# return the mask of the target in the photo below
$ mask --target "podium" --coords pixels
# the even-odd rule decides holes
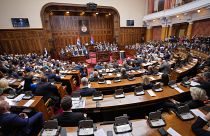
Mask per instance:
[[[99,62],[106,62],[110,61],[110,52],[108,51],[99,51],[101,52],[96,52],[96,61]]]

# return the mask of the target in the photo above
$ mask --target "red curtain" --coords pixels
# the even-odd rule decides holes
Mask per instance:
[[[148,0],[148,12],[149,14],[154,12],[154,0]]]

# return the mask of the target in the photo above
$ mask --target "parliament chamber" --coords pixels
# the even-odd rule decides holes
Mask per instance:
[[[108,0],[96,1],[78,0],[22,0],[18,1],[10,0],[2,0],[0,7],[0,54],[0,136],[116,136],[204,136],[209,136],[210,106],[210,0]]]

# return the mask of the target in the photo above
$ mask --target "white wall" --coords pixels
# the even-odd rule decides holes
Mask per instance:
[[[11,21],[11,18],[29,18],[30,28],[42,28],[42,25],[40,15],[41,10],[43,6],[44,5],[50,2],[64,3],[81,4],[85,4],[89,2],[93,2],[101,6],[111,6],[117,9],[120,15],[120,26],[122,27],[126,26],[126,20],[132,20],[132,18],[135,22],[135,27],[141,27],[142,25],[144,15],[146,15],[147,7],[146,0],[0,0],[0,29],[13,29]]]

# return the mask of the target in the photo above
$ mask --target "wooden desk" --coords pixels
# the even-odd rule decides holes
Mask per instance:
[[[68,91],[74,91],[76,88],[75,84],[74,84],[72,75],[65,75],[65,76],[61,78],[61,80],[65,85],[65,81],[67,84],[70,84],[71,90]]]
[[[96,52],[96,61],[99,62],[109,62],[110,60],[110,52],[108,51],[99,51],[101,52]]]
[[[126,79],[122,79],[121,82],[114,83],[111,79],[111,82],[113,83],[109,84],[98,84],[98,82],[91,82],[90,85],[91,83],[91,88],[100,89],[116,88],[122,87],[125,86],[137,85],[138,84],[143,83],[142,77],[135,77],[135,80],[131,81],[130,81]],[[148,76],[150,77],[154,77],[149,79],[151,80],[149,81],[157,81],[161,79],[161,75],[157,75],[159,76]]]
[[[138,77],[142,75],[145,71],[145,69],[141,69],[139,70],[131,70],[130,73],[134,75],[136,77]],[[117,74],[111,73],[113,72],[108,72],[107,75],[104,76],[105,79],[113,79],[117,77]]]
[[[66,89],[65,91],[63,88],[62,83],[55,83],[54,85],[56,86],[58,90],[61,97],[62,98],[66,95],[67,95]]]
[[[114,98],[113,94],[111,95],[104,95],[104,99],[98,102],[97,108],[96,105],[96,101],[94,101],[92,100],[92,96],[88,97],[85,97],[86,101],[86,103],[84,109],[75,109],[78,110],[84,110],[88,112],[91,112],[95,110],[102,112],[105,110],[118,110],[121,108],[131,108],[134,106],[140,107],[145,105],[148,104],[156,103],[161,101],[166,100],[173,97],[187,93],[189,93],[189,89],[180,85],[177,85],[186,93],[181,93],[181,94],[177,91],[168,86],[164,86],[162,92],[155,92],[156,96],[154,97],[150,96],[146,90],[145,93],[145,94],[140,96],[136,96],[135,97],[134,92],[131,92],[125,93],[125,98],[117,99]]]
[[[31,99],[34,100],[35,100],[29,108],[31,108],[35,110],[36,111],[42,112],[44,116],[44,119],[47,120],[51,117],[48,115],[47,108],[44,103],[43,98],[42,100],[42,96],[35,96]],[[9,106],[16,107],[24,107],[24,104],[29,101],[27,100],[22,100],[18,102],[13,102],[12,99],[9,99],[5,97],[5,100],[11,105]]]
[[[166,123],[165,130],[166,130],[170,127],[174,129],[176,131],[183,136],[195,136],[191,129],[191,126],[195,120],[185,121],[180,120],[174,113],[171,113],[167,114],[163,114],[163,118],[165,119]],[[158,132],[157,128],[152,128],[148,125],[147,120],[143,119],[137,119],[135,120],[131,120],[133,129],[131,133],[129,133],[133,136],[160,136],[159,132]],[[105,133],[108,131],[113,131],[113,135],[116,136],[116,135],[113,129],[113,124],[105,125],[100,125],[100,123],[96,123],[97,129],[102,129],[106,132]],[[67,127],[67,133],[72,136],[77,136],[77,127]]]
[[[78,70],[66,70],[64,71],[60,71],[61,74],[68,75],[73,75],[73,78],[76,78],[77,82],[77,85],[79,85],[81,81],[80,71]]]

